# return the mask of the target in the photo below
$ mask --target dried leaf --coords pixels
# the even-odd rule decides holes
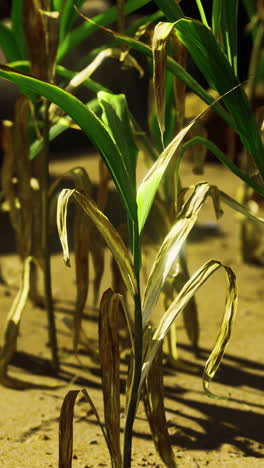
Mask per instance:
[[[17,194],[20,205],[19,216],[19,229],[17,233],[17,239],[18,251],[22,259],[32,254],[32,229],[33,207],[33,191],[31,187],[31,183],[32,171],[29,159],[29,135],[28,131],[29,121],[29,101],[27,97],[22,95],[18,99],[16,103],[15,110],[14,135],[14,140],[13,144],[14,149],[17,183]]]
[[[151,366],[143,388],[143,395],[144,405],[146,413],[156,449],[166,467],[171,468],[176,468],[177,466],[170,439],[167,426],[164,403],[163,377],[162,366],[162,352],[161,347],[157,352]]]
[[[210,260],[201,267],[190,279],[184,286],[162,318],[153,336],[153,339],[146,356],[143,365],[140,386],[142,385],[149,371],[152,362],[156,354],[175,319],[198,290],[211,275],[220,268],[223,267],[226,273],[228,283],[227,292],[227,296],[224,315],[220,332],[215,345],[206,364],[203,380],[204,384],[204,388],[207,394],[212,397],[217,397],[209,391],[209,384],[218,368],[230,338],[234,318],[237,306],[237,291],[235,275],[230,268],[215,260]]]
[[[87,300],[89,279],[89,260],[88,256],[91,245],[92,233],[91,224],[87,222],[85,214],[80,207],[76,206],[74,225],[74,243],[75,265],[77,293],[76,300],[76,308],[74,318],[73,346],[75,353],[77,353],[84,309]],[[75,187],[80,190],[83,190],[88,193],[91,193],[92,185],[87,173],[84,168],[78,167],[71,170],[70,173],[73,178]]]
[[[208,196],[211,195],[214,201],[215,197],[215,188],[212,188],[207,182],[203,182],[196,185],[194,191],[184,205],[181,211],[177,216],[174,224],[163,242],[154,262],[145,290],[142,309],[143,311],[143,326],[145,326],[156,304],[162,288],[171,269],[182,247],[197,219],[200,210]],[[219,216],[220,212],[219,207],[215,207]]]
[[[73,424],[74,406],[78,395],[81,390],[73,390],[68,392],[64,399],[60,414],[59,433],[59,468],[72,468],[73,439]]]
[[[25,308],[29,293],[30,287],[30,271],[31,267],[32,257],[25,258],[25,261],[23,267],[21,284],[18,292],[14,300],[11,308],[7,317],[6,325],[5,327],[4,344],[1,350],[0,357],[0,376],[7,374],[7,368],[9,364],[16,349],[17,340],[19,331],[19,327],[22,314]]]
[[[69,199],[73,194],[75,199],[89,217],[100,232],[111,251],[120,269],[121,274],[128,289],[133,296],[137,293],[137,285],[130,253],[126,248],[121,238],[108,219],[97,207],[89,195],[76,190],[65,189],[60,193],[58,201],[57,222],[59,234],[63,249],[65,263],[69,266],[69,250],[68,245],[66,224],[67,208]]]
[[[206,364],[203,376],[203,384],[205,392],[211,397],[216,398],[221,398],[210,391],[209,388],[210,383],[214,376],[219,366],[230,338],[232,329],[233,323],[235,316],[237,305],[237,290],[236,279],[234,274],[232,270],[227,266],[223,266],[225,269],[228,285],[227,295],[225,307],[225,311],[220,331],[213,349]]]
[[[30,61],[32,74],[37,78],[47,81],[52,81],[54,75],[59,31],[59,12],[49,12],[49,0],[25,0],[23,4],[23,23]]]
[[[54,389],[61,388],[63,385],[57,386],[36,384],[11,377],[7,373],[10,362],[16,349],[21,319],[23,313],[28,299],[30,288],[30,277],[33,259],[32,257],[27,257],[24,261],[20,288],[12,304],[12,306],[7,317],[4,334],[4,341],[0,353],[0,382],[4,385],[10,388],[19,389],[41,388],[44,389]]]
[[[37,78],[49,81],[48,73],[49,69],[48,53],[46,39],[47,33],[47,27],[46,20],[41,11],[43,7],[41,0],[25,0],[23,4],[23,22],[29,57],[30,59],[32,75]],[[45,7],[48,8],[48,1],[46,1]]]
[[[73,345],[74,352],[77,353],[78,351],[79,338],[81,329],[83,314],[88,294],[89,274],[89,260],[88,256],[91,243],[90,231],[90,227],[87,221],[85,214],[81,208],[76,207],[74,222],[74,247],[75,261],[76,283],[77,292],[76,299],[76,307],[74,316]]]
[[[104,402],[104,412],[106,431],[109,443],[112,465],[115,468],[121,468],[122,460],[120,446],[120,368],[119,370],[120,362],[118,328],[120,299],[118,294],[114,293],[110,288],[103,295],[99,309],[99,348],[101,363],[102,379],[102,383]]]
[[[159,22],[156,26],[154,30],[153,38],[152,42],[153,62],[154,69],[153,74],[153,82],[158,122],[160,130],[162,142],[163,144],[163,137],[165,129],[165,123],[166,83],[166,78],[165,80],[166,73],[167,45],[169,38],[174,26],[174,23],[163,22]]]
[[[70,267],[70,259],[68,242],[67,229],[67,223],[68,205],[69,201],[75,190],[74,189],[70,190],[62,190],[58,198],[57,209],[57,222],[58,232],[63,251],[63,258],[66,265]]]
[[[105,258],[104,254],[105,246],[104,239],[100,236],[98,236],[97,230],[95,226],[91,224],[91,237],[93,241],[90,247],[90,251],[92,259],[94,272],[93,287],[93,305],[96,306],[98,302],[100,288],[104,271],[105,263]]]
[[[2,128],[1,137],[4,154],[3,158],[3,162],[1,174],[1,183],[3,195],[8,204],[10,218],[12,225],[16,232],[20,231],[19,230],[19,217],[18,212],[19,206],[18,201],[15,180],[17,182],[16,165],[13,142],[14,142],[14,127],[12,122],[6,120],[2,122]]]

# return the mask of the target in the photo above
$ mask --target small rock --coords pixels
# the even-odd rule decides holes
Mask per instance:
[[[88,443],[91,445],[97,445],[98,443],[98,441],[96,440],[92,440]]]

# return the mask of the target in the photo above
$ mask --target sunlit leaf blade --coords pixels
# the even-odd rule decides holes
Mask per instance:
[[[203,376],[203,382],[204,388],[208,396],[215,398],[220,398],[209,390],[209,385],[215,374],[219,366],[231,336],[232,327],[235,316],[237,305],[237,289],[236,280],[235,276],[233,272],[229,267],[225,266],[225,271],[227,278],[227,294],[226,298],[225,311],[222,322],[220,331],[213,349],[206,364]]]
[[[167,18],[170,22],[176,21],[184,16],[184,14],[179,4],[181,0],[154,0],[160,10],[162,10]]]
[[[63,254],[64,261],[67,266],[70,266],[70,258],[68,241],[67,228],[67,223],[68,205],[70,198],[73,194],[75,190],[73,189],[71,190],[63,190],[60,194],[58,199],[57,208],[57,224],[58,232],[60,240],[62,246]]]
[[[106,431],[109,443],[112,464],[113,468],[121,468],[122,462],[120,443],[120,376],[119,372],[120,360],[119,345],[118,328],[120,300],[118,294],[114,293],[110,288],[103,295],[99,309],[99,349],[101,364],[101,373],[104,404],[104,415]]]
[[[181,19],[175,25],[179,39],[188,49],[194,61],[207,80],[210,86],[218,91],[220,95],[224,95],[229,89],[236,88],[231,92],[222,97],[224,103],[231,114],[242,142],[245,147],[253,157],[263,178],[264,175],[264,151],[259,132],[245,93],[241,86],[236,87],[239,83],[228,60],[210,30],[200,22],[188,19]]]
[[[61,409],[60,415],[59,432],[59,468],[72,468],[73,442],[73,424],[74,408],[76,400],[80,390],[73,390],[68,392],[64,399]]]
[[[8,62],[21,59],[22,57],[14,34],[13,31],[0,21],[0,41],[1,47],[4,53],[5,57]]]
[[[59,235],[63,249],[65,263],[69,265],[69,250],[68,245],[66,224],[67,206],[70,197],[73,196],[77,202],[83,209],[100,232],[111,251],[118,265],[124,281],[128,289],[133,296],[137,293],[137,285],[132,262],[129,251],[125,246],[120,236],[108,219],[97,207],[93,201],[88,195],[76,190],[63,189],[60,194],[58,200],[57,223]]]
[[[152,342],[150,346],[142,367],[141,386],[149,371],[152,362],[156,354],[176,317],[180,314],[188,302],[211,275],[221,267],[225,269],[228,283],[225,310],[221,330],[214,347],[207,362],[204,377],[204,387],[209,395],[212,396],[208,388],[211,379],[214,375],[218,367],[230,337],[232,327],[237,305],[237,296],[235,275],[230,268],[214,260],[210,260],[199,269],[190,279],[185,285],[180,292],[162,318],[154,334]]]
[[[170,162],[182,141],[185,136],[194,124],[195,122],[195,118],[191,123],[181,130],[172,141],[164,150],[148,172],[140,185],[138,189],[137,196],[138,212],[139,232],[141,233],[143,229],[151,207],[156,193],[161,180]]]
[[[155,27],[152,41],[153,61],[153,80],[154,92],[156,104],[157,116],[161,135],[162,143],[163,141],[163,136],[165,129],[165,105],[166,101],[165,97],[166,93],[166,78],[165,80],[166,72],[167,45],[171,32],[174,26],[174,23],[159,22]]]
[[[170,271],[183,245],[195,223],[201,208],[209,195],[212,194],[212,189],[208,183],[204,182],[196,185],[193,192],[185,203],[181,211],[178,215],[174,224],[165,238],[160,248],[155,260],[150,274],[148,280],[145,291],[142,308],[143,312],[143,326],[146,324],[158,300],[160,293]]]
[[[19,327],[21,319],[22,314],[25,308],[29,293],[30,287],[30,276],[32,257],[28,257],[25,261],[23,267],[22,278],[20,288],[14,300],[11,308],[7,317],[5,332],[4,342],[3,346],[1,350],[0,359],[0,375],[3,376],[7,373],[7,368],[12,358],[13,354],[16,349],[17,340],[19,331]]]
[[[23,266],[21,282],[18,292],[13,301],[11,308],[7,317],[4,333],[4,338],[2,347],[0,351],[0,383],[5,386],[10,388],[23,390],[36,388],[41,389],[57,389],[62,387],[57,385],[56,386],[39,384],[37,384],[30,381],[25,381],[8,375],[8,367],[15,351],[17,346],[17,341],[19,333],[20,322],[28,299],[30,288],[30,277],[33,258],[28,256],[23,263]]]
[[[98,100],[103,110],[102,119],[109,131],[112,135],[120,152],[124,161],[134,189],[136,189],[136,169],[137,155],[138,151],[134,141],[134,139],[129,120],[129,115],[126,98],[124,94],[116,95],[100,91],[98,94]]]
[[[225,52],[232,67],[235,75],[237,75],[237,32],[238,10],[238,0],[230,0],[222,2],[221,8],[221,21],[220,21],[223,40]]]
[[[69,52],[77,47],[83,40],[91,35],[96,31],[98,27],[97,25],[108,25],[112,23],[117,20],[118,11],[116,6],[107,9],[105,12],[99,14],[93,18],[94,24],[86,22],[75,28],[73,31],[66,35],[66,36],[60,45],[58,52],[57,61],[60,62]],[[127,15],[135,11],[149,3],[152,0],[129,0],[125,2],[125,14]]]
[[[76,98],[58,87],[36,79],[13,70],[8,67],[0,66],[0,77],[10,80],[22,87],[24,92],[34,93],[44,96],[48,99],[56,104],[60,107],[77,123],[98,149],[119,191],[127,212],[132,219],[136,219],[136,202],[133,193],[132,187],[126,169],[125,165],[117,148],[113,139],[104,125],[94,113]]]
[[[155,447],[166,467],[172,468],[176,468],[177,466],[168,431],[164,403],[164,399],[162,363],[162,349],[160,348],[157,352],[151,366],[143,388],[143,398],[145,410],[154,441]]]
[[[94,92],[104,91],[107,92],[105,88],[94,81],[90,80],[90,76],[98,69],[107,58],[113,58],[119,60],[121,60],[125,67],[135,68],[139,73],[140,77],[144,76],[144,71],[135,58],[131,55],[127,54],[123,57],[123,52],[118,48],[103,48],[87,66],[78,73],[72,72],[61,66],[57,66],[56,70],[59,75],[66,77],[70,77],[71,79],[65,90],[72,93],[75,93],[78,87],[82,84],[90,89]],[[108,92],[110,94],[112,93],[109,91]]]

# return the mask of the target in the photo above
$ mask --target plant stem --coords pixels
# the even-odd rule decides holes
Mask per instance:
[[[43,264],[44,286],[44,294],[45,302],[48,318],[49,339],[51,348],[52,358],[52,366],[55,372],[58,372],[59,368],[58,350],[57,341],[55,320],[52,295],[51,274],[49,243],[49,199],[48,195],[49,185],[49,113],[48,115],[49,108],[49,104],[46,98],[44,103],[43,134],[43,150],[41,155],[42,159],[41,184],[41,197],[42,219],[42,236],[41,241]]]
[[[138,399],[138,390],[141,376],[142,366],[143,333],[142,324],[141,295],[140,297],[140,280],[139,276],[140,268],[140,257],[141,253],[140,244],[140,240],[138,232],[138,224],[133,222],[133,244],[134,264],[134,268],[137,280],[138,288],[138,292],[134,297],[135,312],[134,313],[134,353],[132,365],[133,365],[132,373],[132,380],[129,399],[128,403],[124,433],[123,467],[124,468],[131,468],[132,439],[133,435],[133,426],[136,414]]]
[[[128,401],[128,406],[124,431],[124,439],[123,462],[123,468],[131,468],[132,439],[133,433],[133,426],[135,418],[137,406],[138,398],[138,390],[141,376],[142,362],[142,324],[141,303],[140,296],[136,295],[134,298],[135,308],[135,325],[134,348],[133,371],[129,402]]]

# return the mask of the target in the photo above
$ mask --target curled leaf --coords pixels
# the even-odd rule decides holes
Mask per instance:
[[[141,379],[141,386],[148,373],[152,362],[171,326],[176,318],[185,307],[189,301],[210,276],[222,266],[226,273],[228,285],[224,316],[222,322],[221,329],[214,347],[206,364],[203,379],[204,389],[209,396],[219,398],[209,391],[209,385],[211,380],[214,376],[218,368],[230,338],[233,323],[237,306],[237,292],[236,279],[232,270],[218,261],[210,260],[201,267],[190,279],[184,286],[162,318],[154,334],[143,364]]]
[[[162,243],[153,265],[145,290],[143,302],[143,326],[145,326],[158,300],[161,290],[164,285],[170,271],[183,245],[195,223],[201,208],[209,195],[213,198],[217,215],[221,214],[220,208],[217,205],[217,195],[215,187],[211,187],[208,183],[203,182],[196,185],[194,191],[184,205],[181,211],[176,218],[176,221]]]
[[[227,278],[228,287],[225,307],[225,311],[222,322],[220,331],[213,349],[206,364],[203,376],[203,384],[205,392],[211,397],[216,398],[223,398],[216,395],[209,390],[209,385],[215,374],[219,366],[230,338],[232,329],[233,323],[235,316],[237,305],[237,288],[235,275],[229,267],[222,265],[224,267]]]
[[[66,224],[67,208],[69,198],[73,195],[78,204],[80,205],[100,232],[111,251],[118,265],[124,281],[128,289],[133,296],[137,293],[137,285],[130,253],[126,248],[120,236],[108,219],[97,207],[88,194],[75,190],[65,189],[60,193],[58,201],[57,222],[59,235],[63,249],[65,263],[69,265],[69,253]]]

